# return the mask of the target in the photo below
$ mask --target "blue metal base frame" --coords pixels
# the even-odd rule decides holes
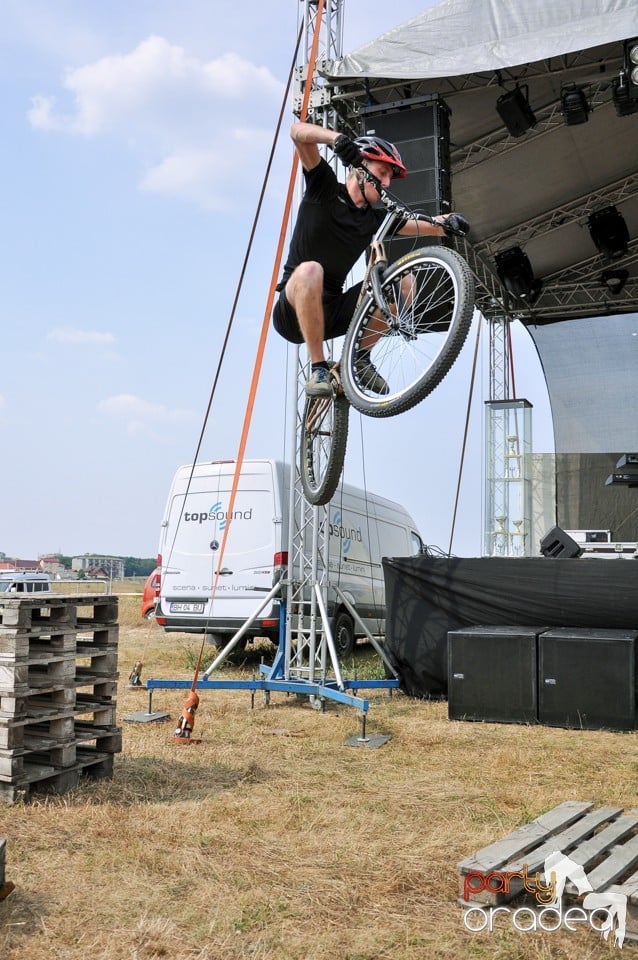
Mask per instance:
[[[356,695],[358,689],[399,689],[400,681],[398,677],[380,680],[366,679],[343,679],[340,686],[336,680],[326,678],[321,682],[297,678],[285,678],[285,603],[281,602],[280,609],[279,645],[274,661],[270,666],[260,665],[261,678],[246,680],[221,679],[217,680],[204,679],[198,680],[195,686],[195,690],[236,689],[250,691],[253,698],[256,691],[261,691],[269,695],[272,692],[292,693],[324,700],[332,700],[360,710],[365,730],[365,720],[369,707],[369,701]],[[147,679],[146,686],[149,692],[149,715],[151,711],[152,697],[154,689],[193,689],[192,680]],[[347,693],[349,689],[355,693]]]
[[[313,683],[302,679],[280,679],[267,676],[262,678],[255,678],[248,680],[221,679],[217,680],[199,680],[196,685],[196,690],[242,689],[253,692],[257,691],[290,693],[332,700],[360,710],[364,714],[369,710],[369,701],[356,695],[358,689],[397,689],[400,683],[399,679],[371,680],[344,680],[342,690],[337,687],[336,681],[326,680],[322,683],[318,682]],[[192,689],[192,680],[147,679],[146,686],[149,692],[149,705],[154,689]],[[270,674],[270,669],[262,666],[261,670],[266,669]],[[352,694],[347,692],[349,690],[356,691]]]

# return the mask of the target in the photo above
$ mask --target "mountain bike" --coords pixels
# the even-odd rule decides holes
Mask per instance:
[[[474,305],[474,280],[467,263],[454,249],[434,243],[413,251],[389,264],[383,241],[396,229],[411,219],[429,223],[436,222],[434,218],[414,211],[387,193],[369,170],[361,169],[377,190],[387,212],[372,240],[359,300],[346,334],[340,360],[330,371],[333,390],[332,398],[307,398],[303,414],[300,459],[301,482],[307,501],[316,506],[329,502],[340,481],[347,444],[349,405],[368,417],[390,417],[411,409],[435,389],[447,374],[458,356],[470,329]],[[376,392],[360,359],[363,351],[387,385],[386,393]],[[442,224],[450,235],[465,235],[468,229]]]

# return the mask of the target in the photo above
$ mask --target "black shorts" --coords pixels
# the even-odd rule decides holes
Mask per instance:
[[[324,321],[325,325],[324,340],[328,340],[345,335],[355,310],[361,289],[360,282],[344,292],[336,295],[323,294]],[[283,338],[292,343],[301,344],[303,339],[298,323],[296,313],[287,299],[284,288],[280,293],[279,297],[274,306],[272,316],[274,328]]]

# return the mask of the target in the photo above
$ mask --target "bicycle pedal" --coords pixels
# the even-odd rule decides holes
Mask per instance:
[[[340,362],[337,362],[329,371],[334,383],[335,388],[337,393],[343,393],[343,389],[341,377],[340,372]]]

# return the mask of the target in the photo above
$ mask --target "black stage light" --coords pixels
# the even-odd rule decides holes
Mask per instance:
[[[499,279],[509,293],[513,296],[526,300],[530,303],[534,303],[540,294],[541,286],[541,281],[535,280],[532,267],[528,257],[520,247],[516,246],[496,254],[495,259]]]
[[[625,59],[625,70],[627,78],[629,97],[638,101],[638,37],[625,41],[624,47]]]
[[[627,281],[629,274],[628,270],[624,269],[611,269],[603,271],[601,275],[600,280],[601,284],[605,287],[612,296],[616,296],[621,293]]]
[[[508,131],[513,137],[519,137],[530,128],[536,125],[537,121],[529,103],[527,86],[521,88],[518,84],[513,90],[507,92],[499,97],[496,103],[496,108]]]
[[[615,206],[608,206],[592,213],[588,218],[588,227],[593,241],[600,253],[610,260],[618,259],[627,253],[629,238],[628,230],[624,219]]]
[[[612,485],[623,484],[631,488],[634,487],[638,487],[638,473],[618,473],[614,472],[607,477],[605,481],[605,485]]]
[[[618,117],[622,117],[632,115],[638,111],[638,99],[632,99],[629,92],[629,86],[626,73],[624,70],[620,72],[619,77],[612,81],[612,100]]]
[[[587,122],[590,108],[586,95],[582,87],[577,87],[575,83],[564,84],[561,90],[561,112],[567,125],[578,125]]]

